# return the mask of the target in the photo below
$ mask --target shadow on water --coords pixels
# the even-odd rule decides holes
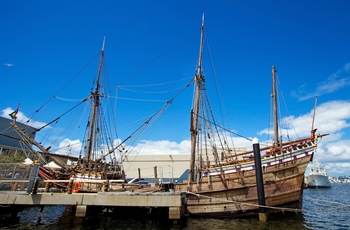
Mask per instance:
[[[73,216],[71,211],[67,211],[64,206],[52,206],[43,208],[37,207],[28,208],[18,214],[17,218],[12,220],[12,222],[8,222],[4,225],[0,225],[1,230],[4,226],[9,229],[48,229],[52,230],[65,229],[82,229],[86,230],[111,229],[129,230],[148,229],[170,230],[181,229],[185,230],[200,229],[200,230],[213,229],[281,229],[285,228],[292,229],[308,229],[303,225],[304,219],[302,214],[290,213],[275,215],[269,219],[268,223],[263,223],[256,218],[248,219],[196,219],[188,218],[179,225],[174,225],[165,218],[158,215],[150,216],[145,216],[135,210],[127,213],[119,213],[120,215],[109,213],[100,215],[101,213],[83,218],[78,218]]]
[[[244,219],[226,219],[222,220],[218,219],[189,219],[184,229],[229,229],[259,230],[263,230],[298,229],[309,229],[304,226],[304,221],[303,214],[298,213],[286,213],[284,214],[277,214],[270,216],[267,222],[261,222],[258,218]]]
[[[123,230],[128,229],[132,230],[141,229],[182,229],[182,225],[174,225],[169,221],[167,217],[159,213],[150,213],[140,212],[138,208],[126,210],[114,210],[117,212],[102,213],[98,212],[94,213],[90,213],[86,218],[79,218],[72,215],[72,210],[67,209],[65,206],[46,206],[45,208],[41,207],[33,207],[24,209],[23,211],[18,213],[17,217],[12,217],[9,215],[3,215],[0,219],[0,229],[48,229],[52,230],[65,229],[91,229],[95,230],[102,229],[119,229]]]

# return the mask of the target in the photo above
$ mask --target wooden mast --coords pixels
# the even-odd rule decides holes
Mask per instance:
[[[316,95],[314,103],[314,109],[313,113],[312,124],[311,131],[315,130],[314,129],[314,124],[316,109],[317,101],[318,97]]]
[[[202,53],[203,49],[204,29],[204,13],[202,16],[202,21],[200,41],[199,56],[198,62],[197,65],[197,72],[194,77],[195,85],[195,97],[193,103],[193,107],[191,111],[191,122],[190,126],[191,138],[191,148],[190,169],[188,183],[193,182],[196,180],[195,166],[195,160],[196,150],[198,131],[198,121],[199,109],[201,97],[201,91],[203,83],[205,80],[203,75],[202,74]]]
[[[277,104],[277,98],[276,81],[276,72],[277,72],[274,66],[272,66],[272,87],[273,107],[274,125],[274,139],[273,146],[275,150],[279,145],[280,145],[279,140],[278,121],[278,117]]]
[[[36,141],[29,135],[28,135],[22,130],[17,126],[16,122],[16,118],[14,118],[14,119],[10,124],[22,137],[26,138],[29,142],[30,143],[34,145],[38,148],[44,153],[46,154],[50,154],[50,152],[46,149],[39,143]],[[45,163],[45,159],[40,155],[42,154],[37,154],[37,155],[43,163],[44,161]]]
[[[95,142],[95,127],[97,120],[97,112],[98,108],[100,105],[100,98],[101,96],[99,91],[100,85],[100,81],[102,68],[104,55],[104,51],[105,37],[102,45],[102,49],[100,53],[100,58],[98,71],[97,80],[96,84],[95,91],[91,93],[90,97],[92,98],[93,102],[91,112],[91,119],[89,122],[89,132],[88,137],[89,135],[86,152],[86,157],[87,163],[89,168],[91,168],[91,158],[93,146]]]
[[[316,112],[316,108],[317,102],[318,97],[316,95],[314,103],[314,108],[312,122],[311,132],[311,136],[312,140],[314,140],[316,131],[317,129],[314,128],[314,124]]]

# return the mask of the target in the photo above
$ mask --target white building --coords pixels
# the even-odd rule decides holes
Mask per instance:
[[[179,181],[186,180],[188,175],[188,171],[190,164],[190,154],[153,154],[145,155],[141,154],[137,155],[135,154],[131,154],[123,157],[123,165],[125,173],[127,178],[139,178],[139,169],[140,171],[140,177],[147,179],[154,179],[156,174],[157,179],[161,179],[164,181],[170,181],[177,180]],[[238,153],[244,152],[247,149],[244,147],[236,147],[235,150]],[[212,154],[209,156],[209,160],[214,163],[214,158]],[[223,158],[221,162],[223,162]]]

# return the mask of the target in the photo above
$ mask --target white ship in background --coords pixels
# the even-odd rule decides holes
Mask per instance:
[[[311,166],[310,170],[310,174],[305,177],[305,182],[307,187],[312,188],[329,188],[331,187],[331,183],[329,180],[326,170],[322,167],[320,162],[316,159],[314,159],[313,163],[309,166]]]

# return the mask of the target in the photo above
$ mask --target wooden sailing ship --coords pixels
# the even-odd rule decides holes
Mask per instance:
[[[202,59],[204,35],[204,18],[201,29],[199,56],[194,81],[195,89],[190,121],[191,147],[191,153],[188,180],[177,183],[169,184],[168,191],[182,192],[186,194],[186,213],[193,217],[243,217],[257,214],[259,209],[255,165],[252,157],[253,151],[248,151],[236,154],[232,143],[224,139],[230,131],[217,124],[206,93],[205,82],[202,67]],[[312,125],[310,137],[282,142],[278,132],[276,79],[276,69],[272,66],[273,90],[272,95],[274,103],[274,140],[272,145],[260,148],[266,206],[268,212],[273,212],[301,207],[304,182],[304,173],[316,150],[318,138],[324,135],[316,135],[316,130]],[[114,165],[114,161],[106,162],[104,158],[111,155],[122,145],[112,146],[97,157],[94,155],[99,151],[93,149],[95,145],[93,141],[98,139],[95,135],[101,131],[97,119],[101,110],[100,100],[103,95],[100,91],[100,76],[103,60],[104,51],[102,47],[98,76],[94,90],[89,97],[92,103],[91,116],[88,123],[88,138],[84,149],[85,151],[73,167],[64,166],[65,170],[59,172],[40,167],[40,176],[45,179],[70,178],[77,180],[81,178],[94,179],[105,179],[120,178],[125,179],[122,169],[119,165]],[[112,187],[114,191],[157,192],[164,192],[164,189],[148,185],[126,187],[123,183]],[[43,152],[49,151],[33,140],[29,140]],[[91,191],[97,191],[102,188],[94,188],[84,187],[80,190]],[[15,119],[12,126],[16,129]],[[209,159],[214,159],[210,163]]]
[[[204,18],[201,31],[199,59],[197,65],[197,71],[194,77],[195,85],[193,108],[191,112],[191,123],[190,127],[191,137],[191,155],[188,182],[175,184],[174,191],[185,191],[187,195],[187,211],[188,216],[211,217],[242,217],[257,214],[259,209],[256,174],[253,157],[253,151],[236,154],[226,140],[221,139],[225,134],[221,126],[217,125],[205,93],[205,78],[202,72],[202,56],[204,33]],[[272,94],[274,105],[274,140],[271,146],[261,148],[261,159],[265,197],[267,212],[275,212],[284,208],[295,209],[301,207],[304,182],[304,173],[316,150],[318,138],[323,135],[316,135],[316,129],[312,128],[310,137],[284,142],[280,141],[277,114],[276,69],[272,66],[273,90]],[[214,156],[215,162],[209,162],[209,154]]]
[[[34,139],[33,136],[20,129],[16,123],[16,115],[18,108],[14,114],[10,115],[13,119],[11,123],[12,127],[20,134],[22,142],[37,148],[36,154],[38,161],[41,165],[38,173],[41,178],[45,180],[57,180],[51,185],[67,190],[68,182],[57,182],[58,179],[64,181],[71,180],[78,181],[76,184],[78,187],[72,189],[76,192],[82,191],[95,192],[102,190],[102,185],[97,183],[94,185],[87,183],[79,182],[79,180],[92,180],[115,179],[120,179],[125,177],[121,168],[120,164],[116,159],[115,152],[119,153],[118,148],[121,145],[116,145],[112,142],[117,138],[113,139],[111,134],[106,134],[104,129],[108,124],[106,116],[103,112],[105,108],[103,108],[102,99],[107,97],[104,92],[100,92],[103,87],[102,76],[102,72],[104,57],[104,45],[105,41],[103,41],[102,49],[100,53],[99,64],[97,76],[91,89],[90,95],[78,103],[78,105],[90,103],[91,107],[86,126],[85,136],[82,142],[82,149],[79,157],[73,157],[74,162],[68,166],[67,161],[62,161],[62,156],[49,151],[52,146],[45,147]],[[45,156],[49,156],[61,169],[55,169],[43,166],[46,162]],[[49,125],[59,120],[61,116],[37,129],[33,132],[38,132]],[[69,112],[63,112],[64,115]]]

